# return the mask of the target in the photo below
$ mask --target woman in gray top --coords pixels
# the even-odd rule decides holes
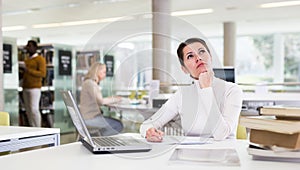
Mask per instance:
[[[84,83],[83,81],[80,97],[80,110],[85,120],[86,125],[91,128],[99,128],[100,132],[102,136],[106,136],[118,134],[123,128],[122,123],[118,120],[103,116],[101,111],[100,106],[110,103],[117,102],[121,100],[121,98],[116,96],[112,97],[103,98],[99,85],[102,80],[106,77],[106,65],[101,63],[94,63],[90,68],[87,74],[84,78]]]

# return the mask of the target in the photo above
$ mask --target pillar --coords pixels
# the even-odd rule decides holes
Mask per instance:
[[[235,54],[236,48],[236,24],[233,22],[225,22],[224,24],[223,22],[224,34],[224,66],[235,66],[235,58],[236,52]]]
[[[2,45],[3,43],[2,30],[0,30],[1,31],[0,38],[0,45],[1,43],[0,50],[0,92],[1,90],[0,95],[0,110],[4,110],[4,95],[3,80],[3,45]],[[0,0],[0,13],[2,13],[2,0]],[[2,16],[0,19],[0,25],[2,29]]]
[[[171,68],[170,64],[171,56],[170,50],[171,48],[171,40],[170,29],[171,25],[170,22],[171,18],[170,13],[170,0],[152,0],[152,11],[153,15],[152,22],[152,44],[153,54],[152,61],[153,67],[152,76],[153,80],[160,80],[161,83],[171,83],[170,72],[171,74]],[[169,90],[164,89],[167,91]]]

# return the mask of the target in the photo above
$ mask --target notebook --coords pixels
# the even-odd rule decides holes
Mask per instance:
[[[94,153],[118,153],[139,152],[143,152],[150,151],[151,149],[151,145],[143,141],[130,136],[114,135],[116,136],[107,136],[91,137],[86,126],[83,118],[80,112],[72,94],[71,91],[67,90],[68,91],[61,91],[63,98],[65,104],[73,122],[77,130],[80,135],[80,140],[87,149]]]

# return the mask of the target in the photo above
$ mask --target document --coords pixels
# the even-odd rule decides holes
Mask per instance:
[[[252,155],[254,160],[262,160],[271,161],[290,162],[300,162],[300,150],[294,150],[285,148],[277,147],[279,148],[274,147],[270,148],[262,146],[252,144],[251,143],[247,149],[249,155]]]
[[[184,164],[189,164],[210,165],[216,165],[218,166],[222,165],[227,166],[240,166],[240,161],[237,153],[235,149],[229,148],[217,148],[213,149],[195,148],[176,148],[169,160],[169,163]]]
[[[153,144],[157,144],[174,145],[197,145],[208,144],[213,142],[213,139],[211,138],[198,137],[182,136],[164,136],[162,142],[149,142],[147,143]]]

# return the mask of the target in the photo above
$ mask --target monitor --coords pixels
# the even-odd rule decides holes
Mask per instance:
[[[215,76],[216,77],[224,80],[230,82],[235,83],[235,72],[233,67],[227,67],[223,68],[213,68],[213,69]]]

